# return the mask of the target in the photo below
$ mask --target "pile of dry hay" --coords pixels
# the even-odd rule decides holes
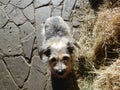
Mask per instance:
[[[96,79],[93,84],[93,90],[120,90],[120,59],[118,59],[118,60],[104,70],[102,70],[98,72],[99,74],[99,75]]]
[[[98,17],[94,28],[93,31],[94,38],[95,38],[93,47],[92,51],[93,49],[93,56],[91,57],[94,57],[95,64],[98,66],[98,65],[105,64],[107,60],[108,61],[113,61],[114,59],[119,57],[119,54],[120,52],[118,52],[120,48],[120,8],[115,8],[111,9],[103,10],[98,13]]]
[[[120,7],[118,7],[112,8],[114,7],[107,9],[104,8],[102,9],[98,12],[98,16],[94,29],[93,28],[94,39],[95,37],[93,48],[93,52],[94,62],[96,67],[99,68],[99,66],[103,67],[96,71],[98,74],[97,78],[94,80],[93,85],[93,90],[120,90],[120,57]],[[102,70],[100,69],[105,68],[107,69]],[[107,1],[109,0],[105,0]],[[107,68],[106,66],[107,64]]]
[[[105,2],[106,3],[102,5],[100,9],[100,11],[98,11],[97,16],[96,22],[93,29],[92,34],[93,34],[91,39],[92,39],[90,43],[92,43],[92,46],[87,48],[91,48],[89,52],[91,52],[91,54],[90,54],[87,52],[85,52],[89,54],[89,55],[86,56],[88,61],[88,62],[92,60],[93,61],[95,66],[98,69],[93,72],[97,74],[96,78],[93,76],[94,79],[91,79],[93,83],[92,85],[90,81],[90,80],[86,80],[86,76],[85,78],[84,76],[84,80],[80,79],[77,81],[79,81],[79,85],[81,89],[82,90],[120,90],[120,54],[120,7],[118,7],[120,4],[120,0],[104,0]],[[87,76],[88,79],[89,79],[92,77],[88,78],[90,76]],[[80,71],[82,68],[81,66]],[[114,3],[115,2],[117,3]]]

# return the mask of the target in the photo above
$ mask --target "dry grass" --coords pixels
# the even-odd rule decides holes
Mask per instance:
[[[120,59],[118,59],[118,60],[104,70],[99,70],[98,72],[99,76],[94,80],[93,87],[94,87],[93,90],[120,90]]]
[[[104,4],[100,7],[103,11],[103,8],[105,10],[106,9],[118,7],[120,6],[120,0],[104,0]]]
[[[91,56],[95,58],[95,60],[94,60],[96,65],[98,66],[99,64],[102,65],[100,64],[105,64],[106,60],[109,60],[114,59],[119,57],[119,56],[118,52],[114,51],[120,47],[120,8],[114,8],[112,9],[108,9],[104,11],[98,13],[98,18],[96,22],[95,26],[93,30],[93,34],[95,39],[94,42],[93,49],[92,47],[93,52],[93,56]]]
[[[79,59],[80,66],[79,67],[80,73],[84,73],[82,75],[82,79],[81,76],[78,80],[80,90],[120,90],[120,49],[120,7],[118,7],[120,4],[120,0],[104,0],[105,4],[104,4],[100,7],[100,11],[97,14],[97,18],[94,27],[93,26],[94,22],[90,22],[89,24],[89,20],[95,21],[93,19],[93,18],[91,19],[92,16],[88,16],[90,17],[84,16],[88,18],[85,20],[84,20],[86,24],[81,28],[80,26],[80,38],[78,42],[81,48],[80,52],[79,53],[79,57],[84,57],[84,60]],[[86,26],[87,24],[88,26],[88,27]],[[94,67],[95,65],[95,69]],[[87,75],[86,73],[87,71]],[[87,21],[88,20],[88,23]]]

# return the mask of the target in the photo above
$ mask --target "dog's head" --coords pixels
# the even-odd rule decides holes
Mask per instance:
[[[66,77],[72,70],[73,63],[74,57],[74,55],[75,47],[73,42],[71,42],[69,41],[71,40],[64,37],[59,38],[61,37],[55,37],[53,38],[52,38],[46,42],[46,45],[45,43],[44,48],[40,54],[41,57],[44,61],[44,59],[49,63],[51,70],[51,72],[53,75],[54,76],[62,78]]]

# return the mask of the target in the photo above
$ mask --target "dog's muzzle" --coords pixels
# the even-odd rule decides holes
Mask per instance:
[[[59,69],[61,70],[56,70],[56,74],[60,75],[64,75],[64,74],[66,70],[64,69]]]

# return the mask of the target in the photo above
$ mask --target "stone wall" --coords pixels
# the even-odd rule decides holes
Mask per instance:
[[[43,36],[41,34],[41,24],[45,22],[45,21],[48,17],[57,15],[63,17],[63,18],[70,26],[72,30],[74,38],[77,40],[80,36],[80,31],[83,26],[85,31],[89,25],[87,24],[92,22],[88,20],[90,19],[94,20],[94,11],[90,8],[90,4],[88,0],[0,0],[0,90],[52,90],[52,88],[50,78],[48,74],[47,73],[47,67],[45,63],[43,63],[39,57],[38,51],[39,51]],[[86,21],[88,22],[83,22]]]

